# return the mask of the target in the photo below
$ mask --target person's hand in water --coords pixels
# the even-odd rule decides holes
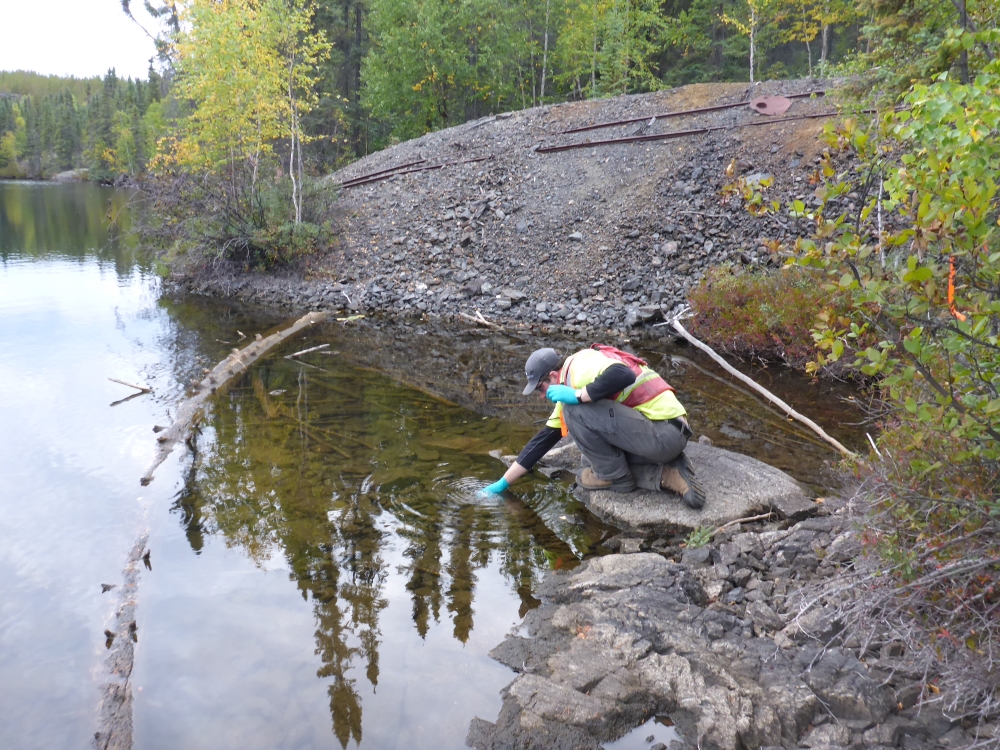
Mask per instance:
[[[502,478],[497,481],[480,490],[478,494],[482,497],[493,495],[498,495],[508,489],[510,485],[505,478]]]
[[[575,405],[580,403],[575,390],[569,386],[555,384],[548,387],[546,391],[546,398],[554,403],[561,403],[569,405]]]

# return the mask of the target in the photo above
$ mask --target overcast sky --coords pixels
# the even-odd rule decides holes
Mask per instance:
[[[113,66],[120,76],[145,77],[149,59],[156,52],[153,43],[122,11],[120,0],[0,0],[0,70],[29,70],[45,74],[70,75],[78,77],[102,76]],[[136,17],[150,32],[155,32],[155,23],[145,12],[141,0],[132,0],[131,7]]]

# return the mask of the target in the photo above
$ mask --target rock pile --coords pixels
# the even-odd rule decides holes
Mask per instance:
[[[478,311],[493,320],[546,332],[620,331],[655,322],[684,301],[687,291],[710,266],[727,261],[751,265],[770,263],[768,240],[789,240],[810,231],[807,224],[778,213],[757,220],[746,213],[739,198],[726,201],[722,188],[740,177],[752,181],[773,178],[767,198],[814,200],[810,180],[816,169],[823,119],[808,119],[764,127],[738,127],[681,139],[602,146],[545,154],[535,152],[539,144],[603,139],[632,134],[635,123],[582,134],[560,134],[566,128],[721,103],[747,101],[756,95],[800,93],[827,87],[819,81],[768,82],[751,90],[743,84],[701,84],[663,92],[549,106],[484,119],[428,135],[369,156],[330,176],[337,183],[419,160],[446,166],[343,189],[331,210],[340,243],[328,253],[282,275],[250,275],[219,268],[180,281],[192,290],[290,309],[311,308],[446,318]],[[763,116],[745,107],[646,123],[649,134],[706,126],[739,126],[762,121]],[[816,114],[833,109],[826,99],[797,99],[787,116]]]
[[[931,705],[915,708],[923,677],[901,670],[900,645],[875,638],[865,644],[842,636],[834,602],[815,586],[849,564],[859,551],[845,506],[827,515],[810,518],[784,529],[774,523],[754,531],[724,532],[710,546],[685,549],[679,562],[649,551],[596,558],[572,573],[552,574],[537,593],[543,604],[528,614],[523,625],[491,653],[519,675],[503,692],[503,706],[496,722],[473,720],[467,742],[478,750],[579,748],[596,750],[655,715],[669,715],[679,731],[683,747],[724,750],[793,747],[864,750],[967,747],[974,737]]]

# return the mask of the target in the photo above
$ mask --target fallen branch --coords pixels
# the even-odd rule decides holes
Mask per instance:
[[[252,363],[269,350],[313,324],[324,320],[329,314],[324,312],[312,312],[297,320],[288,327],[264,338],[260,338],[250,343],[243,350],[233,349],[231,354],[208,373],[204,379],[195,385],[195,394],[179,405],[173,423],[156,438],[159,444],[153,463],[140,480],[143,487],[152,481],[154,470],[168,457],[176,443],[189,438],[193,427],[200,416],[204,405],[211,396],[224,387],[236,376],[247,370]]]
[[[759,384],[733,367],[708,346],[696,338],[686,330],[679,320],[675,319],[670,323],[676,332],[697,348],[703,351],[728,372],[739,380],[752,388],[785,411],[787,415],[800,421],[811,429],[824,440],[835,448],[848,458],[855,458],[858,456],[835,439],[827,434],[822,428],[809,418],[799,413],[786,403]]]
[[[745,523],[761,520],[769,518],[774,514],[770,511],[765,513],[750,517],[733,520],[715,529],[712,533],[713,537],[728,528]]]
[[[316,435],[314,430],[304,424],[300,423],[297,426],[302,432],[315,442],[339,454],[344,458],[351,461],[351,456],[347,452],[326,440]]]
[[[325,349],[329,347],[329,343],[324,343],[316,346],[287,355],[284,357],[287,359],[297,358],[298,357],[305,354],[318,351]]]
[[[472,316],[465,313],[459,312],[459,316],[466,320],[475,324],[492,328],[502,331],[505,331],[504,327],[498,324],[488,320],[477,310],[476,312],[476,316]]]
[[[108,380],[137,390],[143,393],[152,393],[152,389],[146,386],[138,385],[114,378],[109,377]]]

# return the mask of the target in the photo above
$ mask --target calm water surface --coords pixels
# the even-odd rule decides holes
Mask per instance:
[[[520,363],[536,342],[405,327],[328,325],[259,363],[220,398],[200,430],[197,455],[178,450],[147,488],[137,483],[154,454],[154,425],[165,425],[191,379],[276,321],[256,318],[224,305],[164,297],[153,269],[107,229],[109,219],[121,225],[124,195],[96,187],[0,183],[0,581],[0,748],[86,748],[93,742],[105,669],[105,635],[120,602],[116,589],[102,595],[101,583],[119,584],[128,551],[147,532],[151,570],[143,570],[139,586],[136,661],[132,677],[136,748],[461,748],[472,717],[495,720],[511,672],[486,656],[536,603],[531,591],[547,569],[574,567],[613,532],[584,511],[560,482],[532,479],[496,503],[476,500],[475,489],[501,473],[489,449],[518,451],[546,410],[519,397]],[[756,454],[808,481],[816,481],[830,452],[746,395],[697,370],[688,353],[661,349],[647,353],[684,394],[696,421],[718,443]],[[794,382],[781,392],[828,426],[846,418],[837,392]],[[150,384],[155,394],[123,400],[133,392],[107,378]],[[322,343],[329,347],[298,362],[280,355]]]

